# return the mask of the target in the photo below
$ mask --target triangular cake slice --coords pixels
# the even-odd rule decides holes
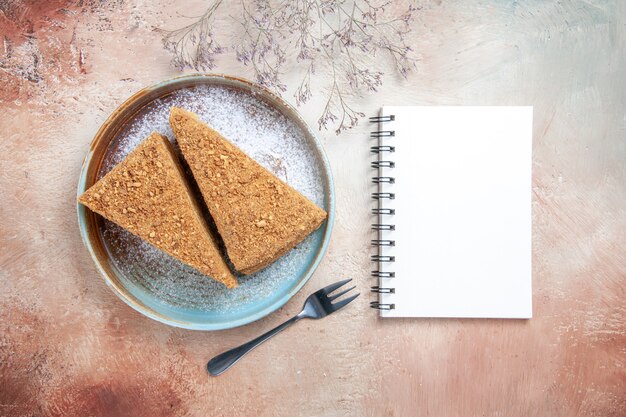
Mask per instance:
[[[266,266],[287,252],[320,226],[327,217],[326,212],[264,168],[227,140],[219,133],[201,121],[194,113],[173,107],[170,114],[170,123],[184,157],[190,167],[224,243],[230,260],[238,271],[244,274],[251,274]]]
[[[237,286],[237,282],[224,260],[191,192],[170,142],[159,133],[153,133],[100,180],[79,197],[79,201],[90,209],[141,238],[157,248],[206,275],[232,288]]]

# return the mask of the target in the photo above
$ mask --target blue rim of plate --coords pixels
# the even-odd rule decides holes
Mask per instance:
[[[323,238],[315,257],[293,287],[285,295],[266,307],[245,317],[226,322],[212,323],[196,323],[174,319],[151,309],[124,288],[124,284],[110,277],[120,272],[108,261],[108,257],[103,251],[101,234],[88,218],[96,216],[83,206],[77,203],[77,211],[79,227],[82,239],[94,262],[98,271],[112,291],[129,306],[140,313],[152,319],[171,326],[194,330],[223,330],[243,326],[265,317],[285,305],[308,281],[319,265],[329,245],[335,217],[335,199],[334,184],[329,162],[323,147],[316,135],[299,114],[296,109],[279,96],[262,86],[242,78],[219,74],[195,74],[168,79],[143,89],[134,94],[118,107],[106,120],[95,135],[82,165],[77,188],[77,197],[93,184],[88,184],[90,177],[94,178],[94,171],[98,171],[101,162],[93,160],[96,147],[104,145],[97,143],[104,139],[107,147],[117,133],[105,135],[108,129],[121,117],[132,119],[133,115],[126,114],[131,107],[140,108],[157,98],[179,89],[192,87],[196,85],[224,85],[258,93],[281,113],[296,123],[307,136],[321,163],[327,206],[328,217],[323,227],[325,228]]]

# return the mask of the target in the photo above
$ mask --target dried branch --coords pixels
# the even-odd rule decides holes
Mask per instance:
[[[224,52],[225,48],[221,47],[215,38],[212,28],[215,13],[224,0],[216,0],[197,20],[186,26],[172,31],[160,30],[163,35],[163,43],[166,50],[170,51],[173,55],[172,62],[175,67],[182,70],[188,67],[198,71],[204,71],[213,69],[215,65],[216,56]]]
[[[350,102],[364,94],[378,91],[383,81],[383,72],[376,69],[380,53],[388,54],[400,76],[406,77],[416,64],[412,49],[405,41],[418,8],[411,5],[400,15],[389,12],[392,1],[375,2],[370,0],[241,0],[240,6],[241,14],[232,16],[242,28],[241,37],[230,47],[239,62],[252,68],[256,81],[279,92],[286,92],[287,86],[281,81],[287,63],[294,63],[287,57],[295,57],[296,63],[304,64],[303,78],[293,94],[297,105],[305,104],[312,96],[312,82],[316,82],[316,70],[331,76],[329,86],[325,91],[327,102],[317,123],[320,129],[334,125],[337,134],[356,125],[365,114],[351,107]],[[214,68],[216,56],[225,50],[216,42],[211,28],[213,17],[223,0],[214,2],[198,20],[188,26],[166,34],[164,41],[167,49],[174,54],[173,63],[180,68],[189,67],[199,70]]]

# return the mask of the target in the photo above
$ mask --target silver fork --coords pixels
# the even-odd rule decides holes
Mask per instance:
[[[306,300],[300,313],[273,329],[251,341],[218,355],[209,361],[207,365],[207,369],[211,375],[216,376],[220,375],[228,369],[254,348],[272,337],[301,319],[320,319],[341,309],[358,297],[360,293],[356,294],[337,302],[332,303],[332,301],[354,289],[354,286],[338,293],[334,295],[329,295],[333,292],[351,281],[351,279],[347,279],[330,285],[323,288],[310,295]]]

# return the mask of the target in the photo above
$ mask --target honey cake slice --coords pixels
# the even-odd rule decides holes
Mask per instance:
[[[321,225],[327,217],[327,213],[263,167],[213,129],[201,121],[196,114],[173,106],[170,115],[170,122],[183,156],[189,165],[226,248],[230,260],[238,271],[244,274],[251,274],[265,267],[290,250]]]
[[[231,288],[238,286],[236,279],[225,262],[193,196],[173,148],[167,138],[155,132],[153,133],[107,174],[78,198],[79,202],[98,214],[115,223],[173,257]]]

